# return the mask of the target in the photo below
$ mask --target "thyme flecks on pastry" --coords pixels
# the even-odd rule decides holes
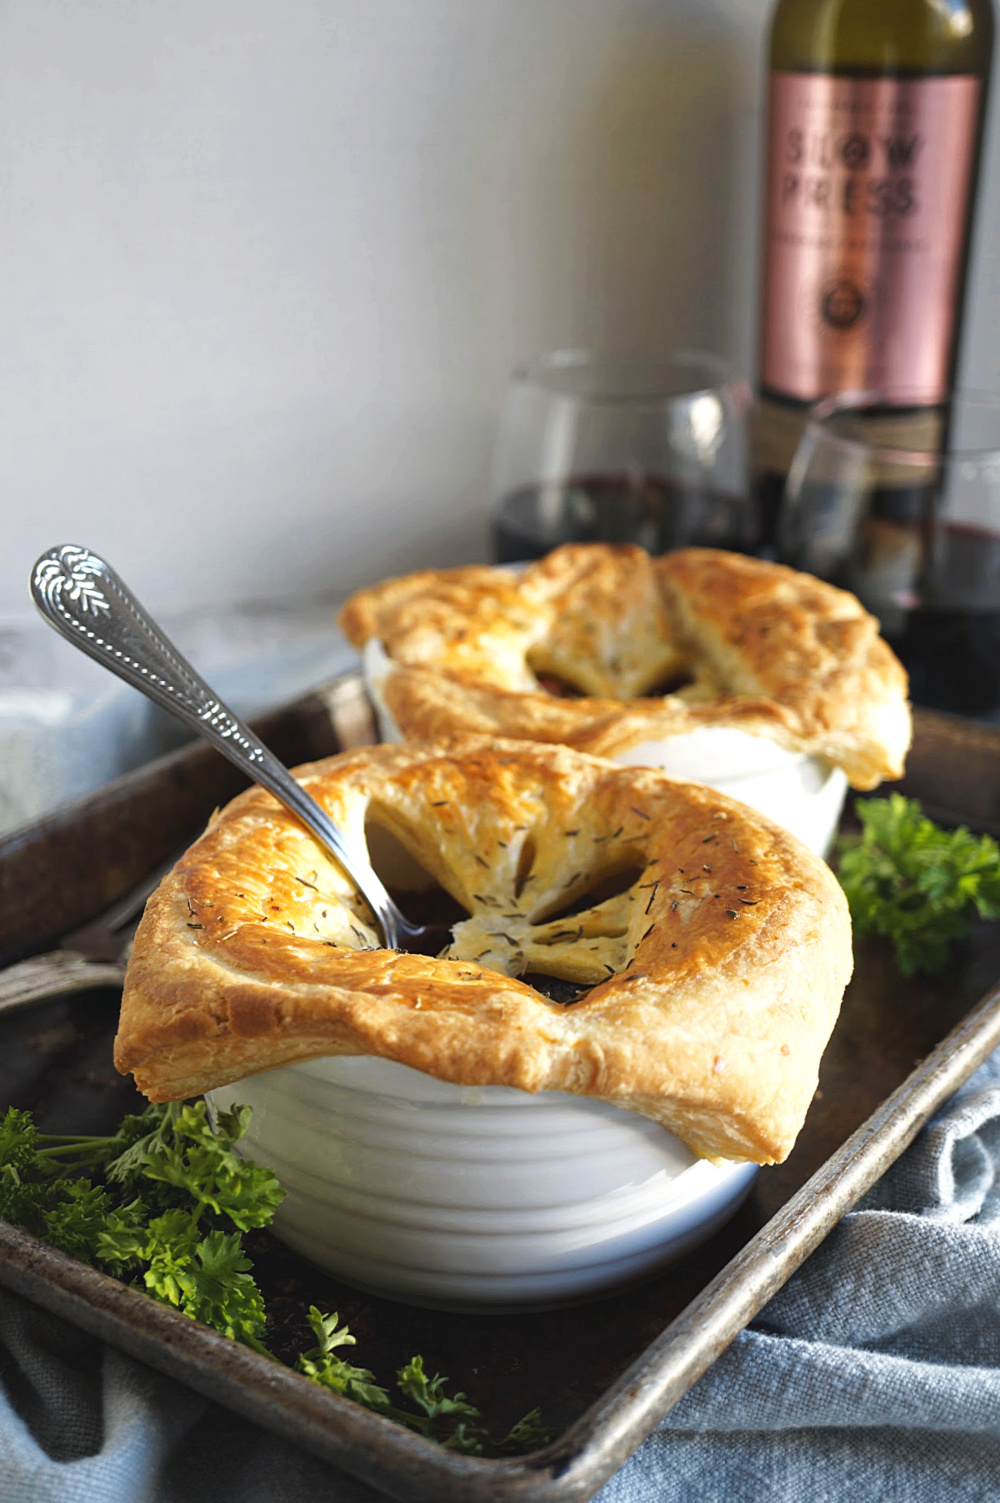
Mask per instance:
[[[877,621],[849,593],[777,564],[711,549],[681,549],[656,560],[632,546],[572,543],[517,572],[479,567],[423,572],[385,581],[354,595],[341,611],[340,624],[355,645],[381,640],[392,664],[382,694],[403,734],[432,740],[454,734],[495,734],[565,744],[610,757],[651,739],[668,739],[708,725],[738,728],[842,767],[855,787],[867,789],[901,773],[911,734],[905,671],[880,635]]]
[[[768,1162],[786,1157],[803,1119],[851,967],[850,927],[844,898],[829,869],[789,835],[743,805],[649,769],[622,767],[559,747],[482,739],[445,748],[413,745],[370,747],[301,769],[298,774],[351,840],[396,843],[411,867],[396,874],[396,889],[431,884],[446,893],[457,915],[450,944],[439,957],[383,950],[357,893],[294,819],[261,790],[249,790],[224,809],[152,897],[137,935],[125,985],[115,1062],[153,1099],[180,1099],[264,1069],[323,1055],[371,1053],[459,1084],[557,1090],[605,1099],[661,1121],[700,1154]],[[542,975],[583,991],[549,996],[531,982]]]

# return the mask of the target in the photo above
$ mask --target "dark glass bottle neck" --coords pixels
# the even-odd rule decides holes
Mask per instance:
[[[992,0],[779,0],[772,22],[770,41],[770,65],[773,70],[908,77],[965,74],[984,76],[989,72],[993,48],[994,21]]]

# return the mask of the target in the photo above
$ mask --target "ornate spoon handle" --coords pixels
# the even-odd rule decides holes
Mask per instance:
[[[38,609],[55,628],[74,645],[162,706],[203,737],[289,808],[333,856],[366,898],[388,948],[397,948],[402,938],[416,938],[423,932],[405,920],[365,857],[350,847],[327,814],[241,720],[231,712],[167,638],[103,558],[83,547],[67,544],[44,553],[32,569],[31,590]]]

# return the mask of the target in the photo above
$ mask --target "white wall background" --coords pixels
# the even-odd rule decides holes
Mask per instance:
[[[703,345],[750,364],[756,256],[757,141],[767,0],[128,0],[7,0],[0,16],[0,196],[2,223],[0,616],[26,610],[25,579],[34,556],[53,543],[78,540],[105,552],[154,608],[354,586],[390,570],[484,556],[489,454],[506,372],[520,355],[613,337],[647,347]],[[988,151],[965,364],[972,381],[1000,387],[1000,264],[992,246],[1000,220],[1000,154]]]

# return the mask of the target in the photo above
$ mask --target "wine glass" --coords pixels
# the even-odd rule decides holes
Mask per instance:
[[[680,353],[652,361],[621,353],[566,349],[542,357],[513,372],[501,420],[493,470],[491,530],[494,558],[504,564],[539,557],[563,542],[586,541],[639,544],[655,555],[682,544],[696,543],[750,549],[757,531],[748,491],[746,441],[749,387],[723,360],[701,353]]]
[[[883,632],[909,670],[912,698],[919,704],[977,717],[1000,718],[1000,396],[968,392],[956,394],[947,409],[889,410],[877,392],[853,392],[826,399],[812,410],[789,473],[779,531],[779,555],[783,561],[850,589],[880,621]]]

